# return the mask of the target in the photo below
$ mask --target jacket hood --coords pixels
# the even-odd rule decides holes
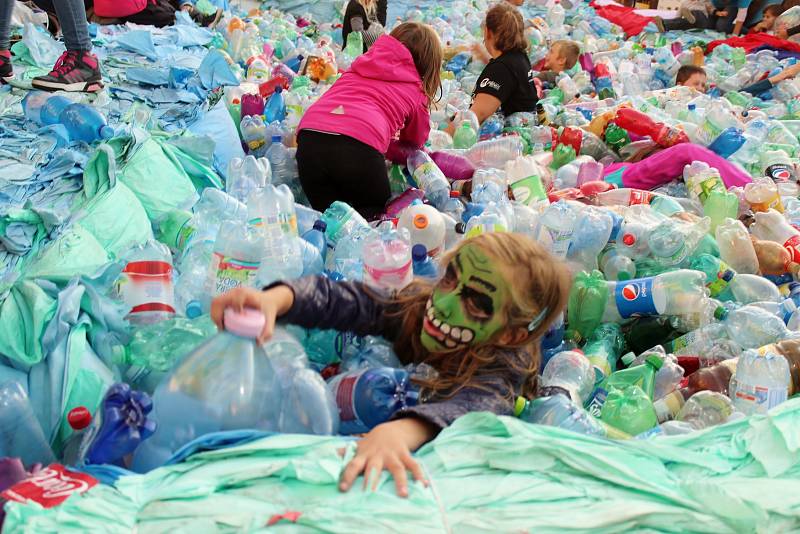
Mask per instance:
[[[400,41],[389,35],[379,37],[366,53],[355,60],[351,67],[351,71],[362,77],[386,81],[422,84],[421,78],[416,69],[411,53]]]

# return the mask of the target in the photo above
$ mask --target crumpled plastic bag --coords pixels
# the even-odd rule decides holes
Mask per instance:
[[[207,136],[214,140],[215,144],[214,151],[214,166],[220,175],[227,176],[228,165],[232,159],[246,157],[239,142],[231,142],[232,139],[238,140],[238,132],[224,101],[220,100],[202,119],[197,121],[189,127],[189,131],[198,136]]]
[[[23,36],[21,41],[12,46],[12,51],[15,56],[15,61],[36,67],[45,68],[51,68],[66,49],[63,44],[53,39],[47,31],[30,23],[25,23],[23,30]]]
[[[203,60],[198,69],[198,76],[203,88],[207,90],[212,90],[222,86],[239,86],[239,80],[224,55],[215,49],[211,49]]]
[[[117,35],[115,41],[118,46],[125,50],[143,55],[152,61],[156,61],[159,57],[156,51],[151,32],[147,30],[132,30]]]

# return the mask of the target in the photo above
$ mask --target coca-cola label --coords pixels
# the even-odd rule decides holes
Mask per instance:
[[[52,508],[62,503],[74,493],[83,493],[96,485],[98,481],[89,475],[68,470],[62,464],[52,464],[35,475],[16,484],[1,493],[0,496],[8,500],[22,503],[33,500],[44,508]]]
[[[790,252],[791,257],[791,261],[796,263],[800,263],[800,235],[795,235],[784,243],[784,247]]]
[[[632,189],[630,192],[630,197],[629,204],[632,205],[645,204],[649,204],[653,196],[652,192],[636,189]]]

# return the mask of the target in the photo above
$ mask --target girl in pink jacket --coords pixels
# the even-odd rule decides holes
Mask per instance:
[[[391,141],[399,134],[399,139],[418,147],[424,145],[430,130],[429,106],[439,89],[442,51],[438,37],[432,28],[420,23],[404,23],[377,40],[365,55],[360,56],[323,96],[306,111],[298,127],[298,147],[296,155],[300,181],[311,204],[317,210],[323,211],[335,200],[345,201],[367,218],[372,218],[382,213],[391,193],[384,155]]]

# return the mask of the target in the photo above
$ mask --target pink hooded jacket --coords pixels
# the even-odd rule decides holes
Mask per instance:
[[[401,139],[420,148],[427,139],[430,129],[427,97],[423,91],[422,82],[410,52],[400,41],[388,35],[379,38],[366,53],[355,60],[352,65],[317,102],[310,106],[300,121],[297,131],[307,129],[349,136],[374,148],[383,154],[387,151],[390,142],[399,130]]]

